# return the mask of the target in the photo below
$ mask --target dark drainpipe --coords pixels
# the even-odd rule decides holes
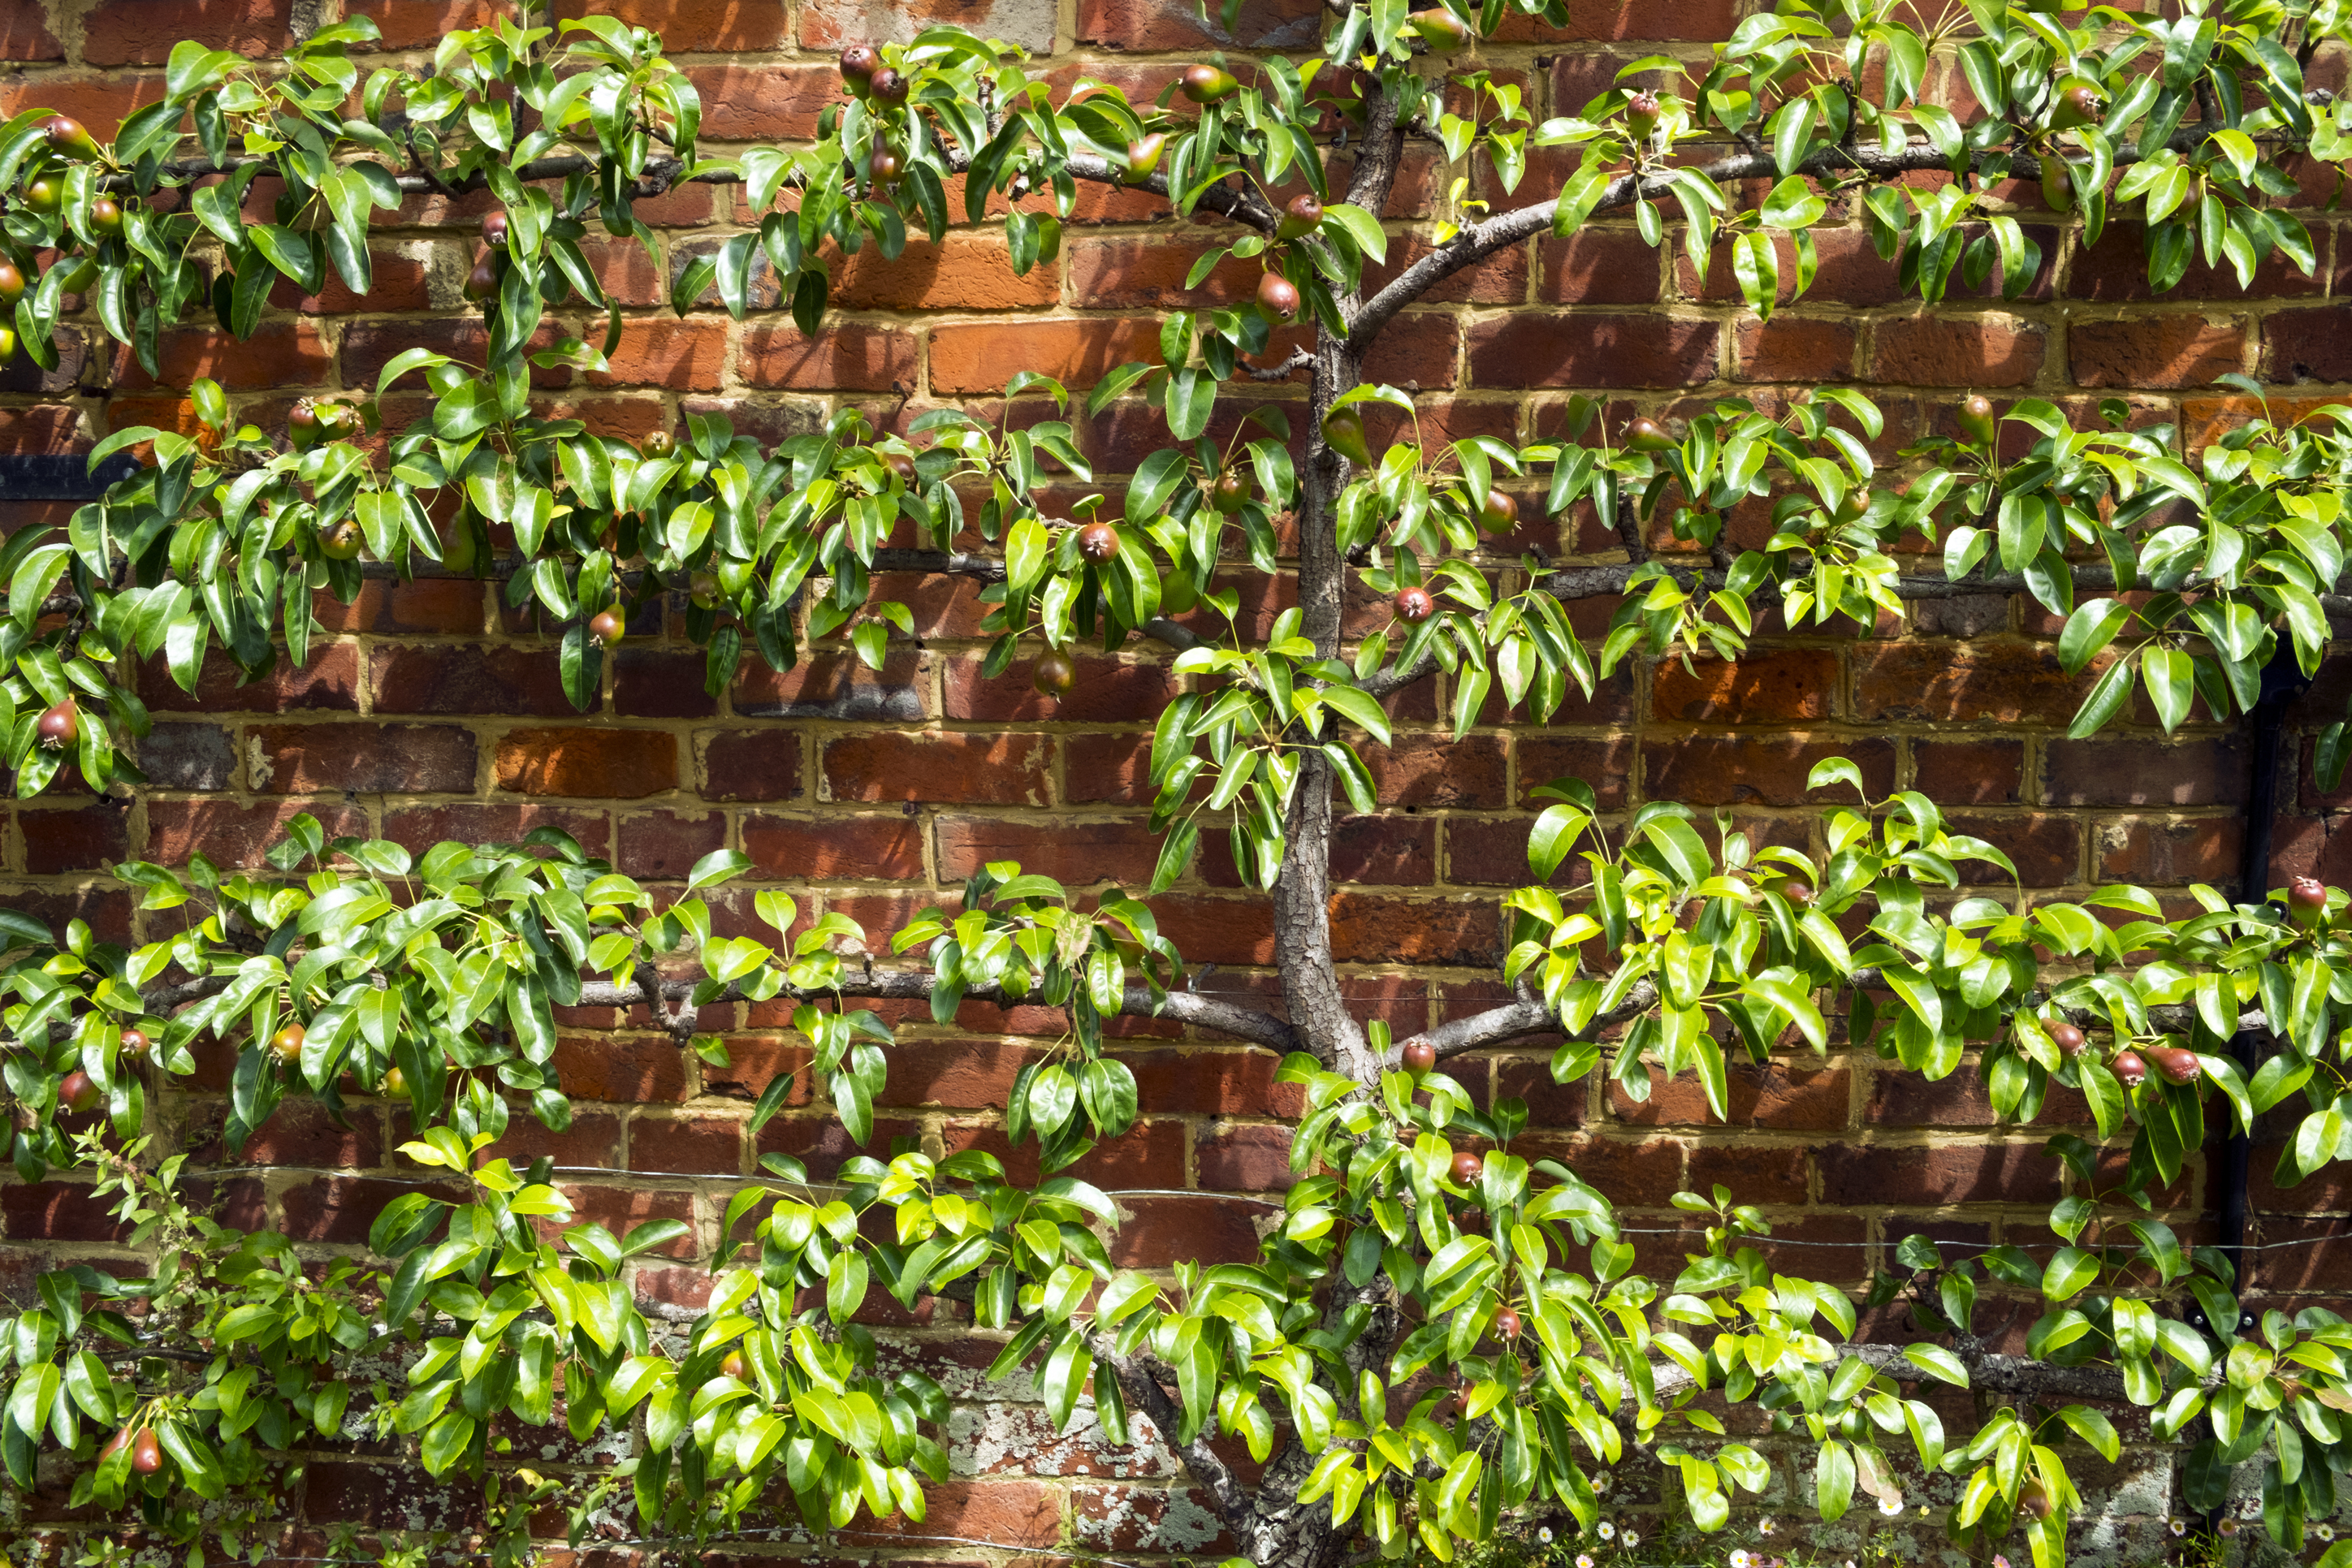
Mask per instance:
[[[2270,891],[2273,840],[2283,769],[2292,792],[2299,777],[2298,758],[2284,756],[2286,709],[2312,683],[2302,672],[2288,640],[2283,638],[2263,674],[2259,698],[2248,720],[2252,744],[2252,774],[2244,811],[2240,898],[2247,904],[2263,901]],[[2226,1139],[2220,1178],[2219,1239],[2221,1250],[2239,1275],[2246,1227],[2251,1140],[2245,1132],[2233,1131]],[[2252,1077],[2265,1036],[2263,1030],[2244,1030],[2231,1038],[2231,1051],[2244,1076]]]

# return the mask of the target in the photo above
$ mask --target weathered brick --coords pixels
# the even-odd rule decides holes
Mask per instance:
[[[1868,793],[1875,800],[1892,791],[1895,747],[1886,738],[1813,739],[1769,734],[1751,737],[1696,736],[1674,741],[1650,740],[1643,743],[1644,793],[1651,800],[1681,801],[1696,806],[1745,804],[1790,806],[1808,803],[1806,779],[1814,764],[1832,757],[1847,758],[1861,768]],[[1852,793],[1840,787],[1839,799]]]
[[[1146,318],[1034,321],[1016,325],[952,325],[932,329],[929,348],[931,390],[941,394],[998,392],[1016,369],[1049,375],[1073,389],[1091,388],[1108,371],[1125,361],[1151,359],[1158,351],[1158,325]]]
[[[594,800],[637,800],[677,788],[677,737],[657,729],[513,729],[499,737],[490,769],[499,788],[522,795],[570,795]]]
[[[990,817],[944,817],[938,825],[939,875],[944,880],[960,881],[989,863],[1007,860],[1020,862],[1025,870],[1080,886],[1110,880],[1137,888],[1150,882],[1160,851],[1160,839],[1143,820],[1114,821],[1062,818],[1052,821],[1009,821]]]
[[[1049,798],[1051,747],[1045,736],[1001,732],[961,733],[872,731],[833,741],[824,748],[824,778],[832,800],[866,801],[893,800],[1044,805]]]
[[[1718,329],[1714,323],[1658,316],[1580,314],[1570,316],[1517,316],[1482,319],[1469,329],[1467,351],[1471,383],[1483,388],[1584,387],[1668,388],[1699,384],[1712,378],[1717,369]]]
[[[803,817],[755,814],[742,820],[742,846],[763,875],[797,880],[906,880],[921,876],[923,869],[923,829],[919,821],[902,815]]]
[[[2235,321],[2213,322],[2203,317],[2176,314],[2102,321],[2074,322],[2068,329],[2068,351],[2074,380],[2080,386],[2107,388],[2186,388],[2210,385],[2219,376],[2245,370],[2246,333]]]
[[[1871,380],[1941,388],[2011,387],[2030,384],[2042,366],[2046,333],[2039,324],[2014,318],[1935,312],[1881,321],[1875,325],[1869,371]]]
[[[2249,781],[2250,759],[2242,738],[2233,737],[2172,741],[2137,740],[2051,741],[2044,746],[2043,798],[2048,804],[2064,806],[2232,806],[2243,800]]]
[[[1965,644],[1910,641],[1863,645],[1855,654],[1855,715],[1864,720],[1923,720],[1946,724],[1976,723],[2067,725],[2098,675],[2095,669],[2069,677],[2051,647],[2017,641],[1991,640]]]
[[[1827,718],[1836,715],[1841,677],[1836,653],[1828,650],[1788,649],[1751,654],[1736,661],[1707,659],[1686,670],[1680,660],[1662,661],[1656,667],[1651,702],[1651,712],[1657,718],[1705,724],[1761,725]]]
[[[477,751],[474,735],[457,725],[331,725],[257,727],[247,732],[257,790],[276,794],[470,792],[475,785]]]

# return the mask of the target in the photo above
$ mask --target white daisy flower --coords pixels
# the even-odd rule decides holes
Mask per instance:
[[[2234,1537],[2240,1532],[2241,1527],[2239,1521],[2230,1518],[2224,1518],[2217,1523],[2217,1533],[2225,1538]]]
[[[1601,1540],[1606,1541],[1613,1539],[1616,1534],[1616,1528],[1611,1521],[1603,1520],[1598,1523],[1597,1532]]]
[[[1775,1530],[1775,1521],[1769,1515],[1759,1521],[1759,1533],[1766,1536],[1771,1535]]]
[[[1592,1478],[1591,1486],[1595,1491],[1607,1491],[1613,1482],[1612,1472],[1604,1469]]]
[[[1538,1528],[1537,1535],[1539,1542],[1545,1544],[1549,1544],[1553,1539],[1553,1531],[1547,1526]]]
[[[1904,1506],[1903,1500],[1899,1495],[1882,1497],[1878,1505],[1879,1511],[1883,1516],[1891,1518],[1901,1515]]]
[[[1576,1560],[1575,1568],[1594,1568],[1594,1559],[1588,1553],[1580,1553]]]
[[[1754,1561],[1745,1549],[1734,1549],[1730,1554],[1728,1568],[1752,1568]]]
[[[1638,1547],[1641,1538],[1636,1531],[1629,1529],[1623,1532],[1622,1544],[1625,1550],[1631,1551]]]
[[[2322,1542],[2332,1542],[2336,1536],[2336,1531],[2331,1524],[2323,1522],[2314,1526],[2314,1532]]]
[[[2183,1537],[2187,1533],[2188,1522],[2185,1519],[2175,1517],[2168,1521],[2169,1532],[2176,1538]]]

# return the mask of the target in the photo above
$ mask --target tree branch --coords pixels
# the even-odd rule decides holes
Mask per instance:
[[[1126,987],[1118,1011],[1121,1016],[1165,1018],[1286,1053],[1300,1047],[1291,1025],[1268,1014],[1188,991],[1171,991],[1156,1002],[1146,987]],[[837,987],[808,990],[785,986],[776,996],[813,1001],[832,996],[887,999],[927,999],[931,992],[931,975],[925,970],[871,969],[845,975]],[[623,1009],[647,1005],[651,992],[640,983],[584,982],[576,1006]],[[965,991],[965,998],[1011,1008],[1033,1002],[1034,998],[1007,995],[1001,988],[974,988]],[[683,1002],[693,995],[695,982],[667,979],[658,986],[658,996],[665,1000]],[[731,985],[714,1000],[746,1000],[739,987]]]
[[[1559,205],[1555,199],[1507,213],[1469,227],[1410,265],[1360,308],[1350,324],[1350,345],[1359,354],[1399,311],[1446,277],[1551,227]],[[1822,176],[1846,168],[1880,180],[1949,166],[1948,158],[1924,141],[1891,153],[1879,149],[1841,146],[1825,148],[1801,164],[1799,173]],[[1633,171],[1612,181],[1587,216],[1632,205],[1639,198],[1669,196],[1674,181]],[[1778,162],[1768,153],[1742,152],[1696,168],[1698,176],[1717,184],[1779,175]],[[2194,147],[2219,127],[2193,121],[2176,130],[2166,145],[2180,152]],[[2139,161],[2146,152],[2117,151],[2114,161],[2118,168]],[[1979,165],[2005,148],[1977,151],[1971,163]]]
[[[1207,1491],[1222,1520],[1238,1536],[1249,1514],[1249,1499],[1232,1472],[1201,1434],[1189,1442],[1179,1442],[1183,1416],[1153,1368],[1139,1357],[1120,1355],[1103,1342],[1089,1335],[1097,1364],[1111,1368],[1132,1406],[1150,1417],[1166,1443]]]
[[[1956,581],[1936,575],[1898,575],[1892,583],[1895,595],[1906,601],[1933,601],[1971,597],[2016,594],[2030,591],[2025,577],[2015,574],[1971,575]],[[1569,602],[1622,594],[1634,573],[1645,563],[1629,562],[1561,569],[1542,579],[1538,586],[1557,599]],[[1425,655],[1412,664],[1391,665],[1361,682],[1362,690],[1382,699],[1433,674],[1439,666],[1434,658]],[[1658,561],[1669,577],[1688,591],[1722,589],[1728,579],[1722,570],[1698,570]],[[2077,590],[2116,591],[2113,569],[2103,565],[2085,565],[2074,568],[2071,580]],[[2352,594],[2319,595],[2320,606],[2330,620],[2352,622]],[[1752,590],[1753,598],[1771,603],[1783,596],[1779,583],[1764,583]]]

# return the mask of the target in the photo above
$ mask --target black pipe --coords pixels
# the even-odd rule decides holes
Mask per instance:
[[[2283,638],[2263,673],[2260,695],[2249,717],[2252,744],[2252,774],[2244,811],[2240,902],[2250,904],[2267,900],[2287,707],[2311,685],[2286,639]],[[2246,1228],[2250,1155],[2250,1130],[2231,1131],[2225,1143],[2220,1182],[2219,1244],[2234,1274],[2239,1274]],[[2244,1077],[2252,1078],[2266,1030],[2244,1030],[2231,1037],[2231,1052]],[[2233,1279],[2233,1290],[2242,1288],[2242,1279]]]

